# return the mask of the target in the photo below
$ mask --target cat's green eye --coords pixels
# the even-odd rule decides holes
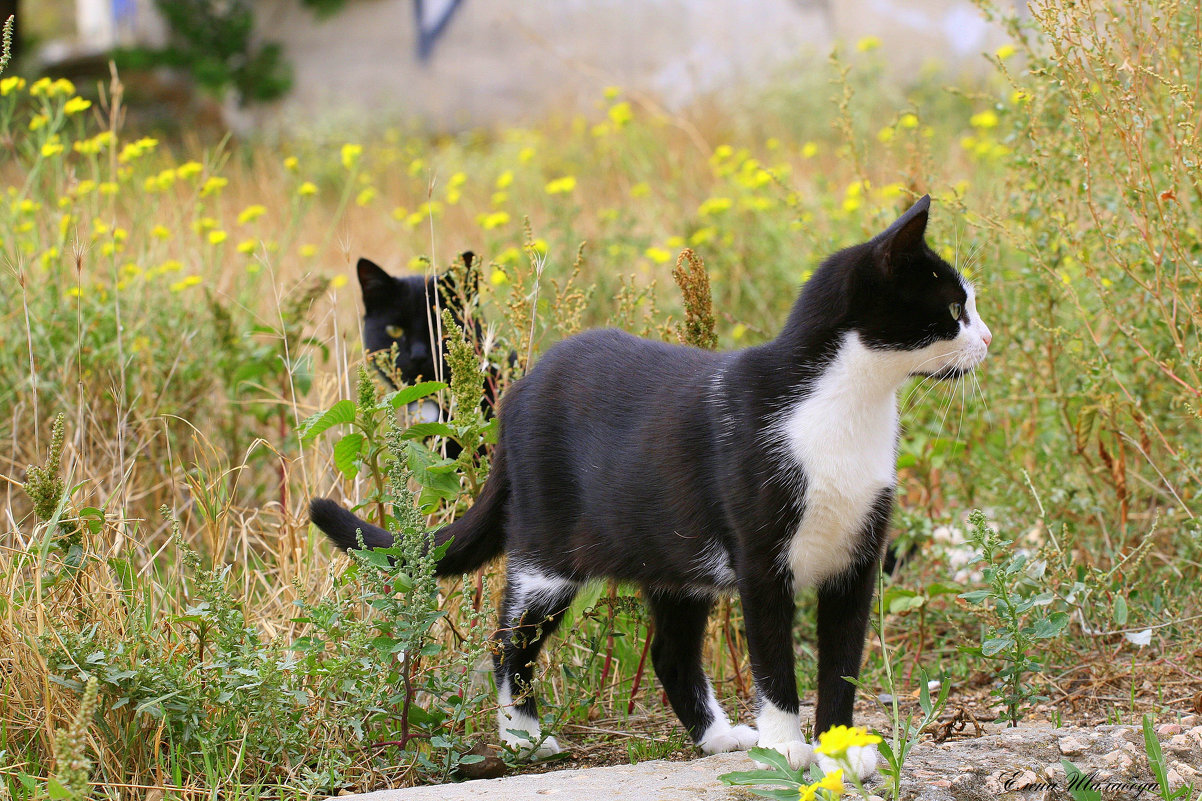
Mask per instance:
[[[400,339],[403,335],[403,328],[396,325],[390,325],[385,328],[385,333],[390,337],[394,339]]]
[[[952,302],[949,306],[949,310],[953,320],[959,320],[962,314],[962,305],[957,302]]]

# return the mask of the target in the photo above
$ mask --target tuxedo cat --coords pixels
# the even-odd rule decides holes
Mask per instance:
[[[843,678],[858,676],[875,581],[895,493],[899,389],[911,376],[957,379],[984,360],[992,336],[976,310],[973,287],[924,243],[930,197],[923,197],[881,235],[829,257],[805,285],[779,337],[763,345],[725,354],[636,338],[614,329],[586,332],[555,345],[506,393],[500,411],[500,438],[489,477],[474,505],[461,519],[435,533],[435,543],[453,542],[436,568],[440,575],[459,575],[507,553],[507,578],[495,663],[501,740],[543,754],[559,750],[554,737],[543,738],[530,686],[535,658],[580,588],[590,579],[611,578],[639,585],[655,619],[652,662],[675,713],[706,754],[770,746],[799,768],[811,762],[812,750],[802,733],[794,668],[794,596],[803,586],[817,588],[818,683],[815,733],[852,722],[854,686]],[[739,593],[744,614],[752,670],[759,698],[758,729],[731,724],[702,669],[701,653],[707,618],[719,593]],[[311,503],[311,519],[342,548],[357,548],[357,529],[368,547],[389,546],[393,537],[326,499]],[[870,747],[853,749],[852,766],[861,777],[873,773],[878,752]]]
[[[449,272],[437,277],[417,275],[398,277],[390,275],[375,263],[361,257],[356,266],[364,305],[363,338],[365,349],[370,353],[392,353],[395,345],[395,358],[388,368],[378,365],[380,375],[392,386],[397,376],[407,385],[420,381],[451,380],[445,363],[445,343],[436,348],[432,343],[438,329],[438,309],[450,309],[457,323],[464,326],[463,299],[457,294],[454,280]],[[427,399],[410,405],[410,416],[425,423],[446,418],[435,402]],[[477,289],[477,275],[473,268],[475,256],[470,250],[459,256],[464,265],[466,300],[471,300]],[[495,370],[489,370],[482,407],[486,416],[491,416],[495,401]],[[479,321],[472,320],[477,339],[482,334]]]

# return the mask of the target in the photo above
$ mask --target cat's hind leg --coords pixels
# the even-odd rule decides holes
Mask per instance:
[[[494,670],[498,696],[499,737],[508,746],[533,758],[541,758],[561,751],[554,737],[542,737],[532,686],[534,665],[545,641],[557,628],[579,588],[579,584],[535,569],[511,557],[500,627],[495,636],[498,646],[494,656]]]
[[[697,745],[707,754],[746,750],[756,744],[758,734],[748,726],[733,726],[716,698],[711,684],[703,671],[701,662],[703,641],[706,623],[714,601],[712,596],[686,595],[644,588],[652,611],[655,628],[651,651],[653,665],[673,709]]]

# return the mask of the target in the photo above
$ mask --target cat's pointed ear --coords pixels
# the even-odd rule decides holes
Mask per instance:
[[[359,258],[357,265],[357,273],[363,297],[365,307],[372,308],[388,301],[396,291],[398,286],[395,280],[377,264],[366,258]]]
[[[903,214],[884,232],[877,239],[875,251],[879,263],[888,273],[908,255],[921,253],[927,224],[930,204],[930,195],[924,195]]]
[[[464,273],[465,277],[464,286],[464,290],[467,294],[469,299],[473,298],[478,294],[479,286],[479,275],[480,271],[478,259],[474,253],[469,250],[463,252],[460,256],[464,266]]]

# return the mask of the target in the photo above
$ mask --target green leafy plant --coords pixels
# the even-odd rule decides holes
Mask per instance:
[[[1012,550],[1014,543],[989,526],[983,512],[975,509],[970,516],[970,539],[978,551],[972,563],[981,563],[985,588],[962,593],[959,597],[983,611],[989,621],[981,646],[964,649],[970,653],[1000,663],[1001,686],[992,691],[1005,705],[1006,717],[1012,726],[1017,725],[1027,706],[1045,699],[1029,682],[1028,676],[1043,666],[1032,654],[1034,644],[1058,637],[1068,623],[1069,615],[1064,611],[1046,611],[1055,599],[1054,593],[1041,585],[1044,567],[1041,561],[1031,559],[1025,552]]]

